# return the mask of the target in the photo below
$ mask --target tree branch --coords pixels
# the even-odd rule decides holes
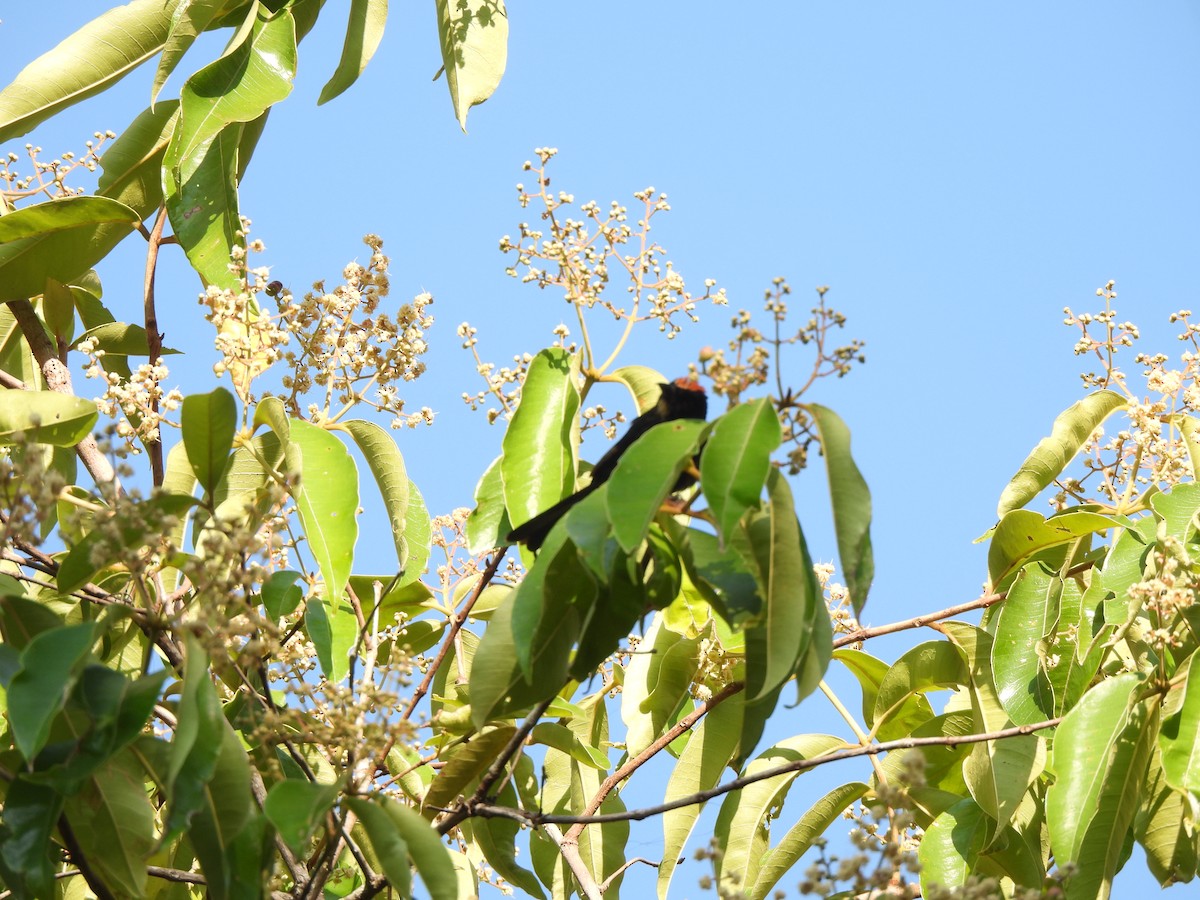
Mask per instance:
[[[836,761],[925,746],[956,746],[963,744],[980,743],[1025,735],[1059,725],[1063,716],[1048,720],[991,732],[966,735],[900,739],[871,745],[851,747],[814,758],[798,760],[735,779],[711,789],[694,793],[660,805],[615,813],[582,816],[565,814],[548,814],[483,803],[474,804],[470,814],[482,817],[501,817],[536,826],[548,824],[593,824],[644,819],[687,806],[697,804],[779,775],[803,771]]]
[[[152,229],[149,235],[144,286],[144,320],[147,337],[149,365],[154,367],[160,362],[162,351],[162,336],[158,329],[155,301],[155,277],[158,254],[161,244],[164,225],[167,218],[165,206],[160,206]],[[164,464],[160,430],[160,438],[146,441],[146,447],[150,458],[153,484],[157,487],[162,485],[164,478]],[[158,398],[154,396],[151,400],[151,409],[156,416],[159,411]]]
[[[891,624],[867,628],[861,628],[837,638],[833,643],[834,649],[861,642],[873,637],[921,627],[933,622],[974,610],[986,608],[1005,599],[1007,593],[986,593],[974,600]]]

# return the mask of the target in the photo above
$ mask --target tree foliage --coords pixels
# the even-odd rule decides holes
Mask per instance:
[[[997,524],[989,531],[988,588],[980,597],[894,625],[860,627],[873,576],[870,496],[843,420],[807,392],[863,360],[861,343],[834,344],[845,318],[826,305],[823,287],[804,327],[788,327],[792,292],[779,278],[766,293],[767,330],[740,310],[727,347],[701,349],[694,368],[727,407],[710,421],[665,421],[631,445],[608,480],[558,522],[536,555],[503,547],[507,533],[587,479],[584,450],[621,425],[596,399],[619,384],[639,411],[655,404],[664,375],[624,357],[635,326],[679,336],[723,291],[691,292],[647,232],[668,203],[651,189],[636,194],[637,216],[548,191],[551,148],[526,165],[537,182],[519,197],[543,222],[502,240],[512,276],[567,296],[579,329],[504,370],[484,361],[471,325],[458,330],[485,385],[467,400],[505,428],[501,454],[479,477],[473,510],[432,517],[396,443],[372,411],[399,427],[431,418],[404,410],[403,385],[422,375],[429,296],[390,306],[384,242],[368,235],[369,260],[300,298],[258,268],[236,194],[271,107],[289,95],[299,44],[321,12],[320,2],[133,2],[89,22],[0,91],[0,139],[11,140],[157,56],[151,103],[119,136],[101,135],[82,157],[39,162],[24,180],[6,165],[0,225],[0,483],[5,565],[0,574],[0,888],[12,897],[413,897],[414,873],[432,898],[471,897],[484,879],[538,897],[617,895],[631,860],[631,823],[649,818],[662,825],[657,894],[668,896],[682,852],[699,843],[724,896],[768,897],[809,853],[802,892],[922,896],[1105,897],[1136,840],[1161,884],[1195,878],[1200,694],[1189,669],[1197,645],[1197,326],[1176,314],[1193,351],[1173,370],[1164,356],[1141,355],[1149,396],[1130,389],[1114,358],[1137,334],[1114,316],[1110,283],[1102,313],[1067,317],[1082,332],[1076,351],[1100,359],[1085,398],[1062,413],[999,495]],[[141,322],[120,322],[106,305],[95,266],[136,231],[146,240],[151,275],[163,246],[178,242],[196,276],[219,362],[207,393],[170,389],[151,276]],[[504,70],[506,18],[502,3],[438,0],[439,37],[456,120],[490,95]],[[843,587],[811,559],[789,478],[806,470],[813,445],[823,457]],[[354,0],[342,53],[320,102],[349,89],[379,45],[387,2]],[[819,690],[844,717],[848,736],[799,733],[762,747],[768,719]],[[231,29],[225,53],[187,77],[176,100],[157,95],[200,33]],[[857,775],[798,810],[787,794],[806,771],[858,758]],[[368,494],[381,499],[395,564],[359,556],[360,509]],[[875,636],[927,625],[940,633],[889,663],[862,649]],[[855,819],[856,855],[838,862],[823,842],[844,813]],[[783,384],[779,358],[806,351],[812,371],[803,385]],[[862,697],[839,698],[824,680],[831,664],[852,673]],[[637,770],[671,757],[660,801]],[[76,167],[102,170],[92,195],[66,186]],[[74,388],[69,366],[82,365],[103,396]],[[718,807],[711,836],[694,833],[707,803]],[[698,485],[671,496],[682,469],[694,467]],[[1049,495],[1051,516],[1026,508]],[[982,609],[979,625],[955,618]]]

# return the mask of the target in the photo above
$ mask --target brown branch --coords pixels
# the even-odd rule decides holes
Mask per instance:
[[[990,732],[966,735],[900,739],[883,743],[851,747],[814,758],[797,760],[732,780],[722,785],[655,806],[621,812],[586,816],[538,813],[516,808],[480,803],[471,806],[470,814],[482,817],[501,817],[536,826],[547,824],[600,824],[620,821],[641,820],[687,806],[698,804],[776,776],[811,769],[831,762],[926,746],[954,746],[999,740],[1028,734],[1058,725],[1063,717]]]
[[[0,370],[0,386],[12,390],[27,390],[28,386],[22,381],[4,370]]]
[[[144,317],[148,348],[149,365],[153,367],[159,363],[162,353],[162,336],[158,329],[155,301],[155,278],[158,254],[162,239],[163,230],[167,216],[165,206],[160,206],[152,229],[149,235],[144,286]],[[150,457],[153,485],[157,487],[162,485],[164,478],[164,466],[161,433],[159,438],[145,441],[146,447]],[[151,411],[157,416],[160,407],[156,395],[151,397]]]
[[[744,690],[744,682],[732,682],[712,697],[683,718],[635,757],[631,758],[604,781],[585,809],[583,815],[588,816],[593,815],[600,807],[604,800],[619,783],[627,778],[664,748],[693,726],[701,717],[729,697]],[[576,842],[586,825],[577,821],[564,835],[565,841]]]
[[[67,817],[64,813],[58,817],[57,825],[58,830],[72,862],[76,865],[92,893],[100,900],[117,900],[116,896],[112,893],[86,857],[74,834]]]
[[[74,396],[69,369],[58,357],[56,349],[51,342],[29,300],[19,299],[7,302],[39,366],[48,387],[57,392]],[[94,435],[88,434],[76,446],[76,452],[85,467],[97,483],[111,483],[119,492],[122,487],[111,464],[100,450]]]
[[[555,694],[537,704],[526,717],[523,723],[482,776],[478,787],[472,797],[464,801],[456,808],[451,810],[436,827],[439,834],[446,835],[461,822],[472,815],[476,807],[486,804],[491,788],[503,773],[509,761],[519,750],[530,733],[558,694]]]
[[[507,547],[498,549],[488,564],[475,588],[462,608],[452,616],[450,632],[409,702],[400,720],[405,721],[410,719],[420,701],[427,693],[436,674],[469,616],[471,610],[485,588],[495,576],[501,562],[507,551]]]
[[[836,639],[832,645],[836,649],[866,640],[873,637],[921,627],[933,622],[974,610],[986,608],[1006,598],[1006,593],[987,593],[974,600],[898,622],[867,628],[860,628]]]
[[[152,877],[174,882],[203,885],[207,883],[206,879],[200,874],[175,869],[156,866],[147,866],[147,874]]]

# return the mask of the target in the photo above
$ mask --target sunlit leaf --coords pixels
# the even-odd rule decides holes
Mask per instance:
[[[471,107],[487,100],[499,84],[505,69],[507,53],[508,21],[503,0],[437,0],[439,33],[444,70],[456,118],[465,132],[467,113]]]
[[[388,0],[351,0],[350,14],[341,56],[335,73],[322,89],[317,105],[323,104],[339,95],[355,82],[372,58],[381,40],[388,13]]]

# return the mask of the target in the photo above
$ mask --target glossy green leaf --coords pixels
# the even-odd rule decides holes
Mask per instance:
[[[63,797],[50,787],[31,783],[17,776],[6,788],[3,814],[0,818],[0,878],[16,897],[55,897],[54,875],[59,854],[52,854],[52,839],[63,804]]]
[[[507,54],[508,20],[503,0],[436,0],[443,65],[456,119],[465,133],[467,116],[470,108],[487,100],[499,84],[505,69]]]
[[[393,826],[405,843],[416,869],[432,900],[458,900],[457,878],[447,850],[435,829],[415,811],[389,799],[382,799],[382,805],[392,822]]]
[[[332,433],[297,418],[291,422],[292,444],[299,448],[301,461],[300,484],[294,496],[309,549],[317,563],[325,583],[324,600],[332,615],[337,613],[332,607],[342,595],[350,572],[358,530],[356,518],[359,502],[357,470],[344,445]]]
[[[237,181],[240,146],[245,125],[235,124],[227,127],[196,150],[192,157],[181,159],[178,155],[179,138],[178,131],[173,135],[164,158],[165,204],[172,229],[189,261],[206,282],[224,289],[239,290],[239,280],[229,269],[232,248],[241,245]]]
[[[322,89],[318,102],[320,106],[338,96],[356,81],[373,56],[381,40],[388,13],[388,0],[351,0],[349,20],[341,56],[334,74]]]
[[[649,367],[638,365],[620,367],[611,373],[611,378],[625,385],[632,397],[640,414],[656,406],[662,391],[662,385],[670,381],[659,372]]]
[[[717,419],[706,442],[700,464],[701,480],[705,498],[715,519],[718,535],[729,535],[746,509],[758,506],[770,466],[770,456],[782,441],[778,416],[768,398],[741,404]]]
[[[1039,514],[1028,510],[1016,509],[1006,514],[992,534],[988,557],[988,567],[990,582],[994,587],[1036,553],[1047,548],[1071,542],[1083,536],[1117,527],[1120,523],[1115,518],[1085,511],[1071,511],[1046,519]]]
[[[730,697],[707,713],[700,721],[671,771],[664,796],[666,802],[712,788],[718,783],[736,753],[744,708],[744,692]],[[664,851],[658,874],[658,897],[666,898],[677,863],[705,804],[691,804],[663,813]]]
[[[228,463],[237,426],[237,404],[233,395],[221,386],[209,393],[190,395],[184,398],[181,413],[182,437],[188,460],[201,487],[208,493],[213,492],[220,480]]]
[[[575,451],[578,424],[576,420],[580,399],[573,377],[578,362],[563,349],[551,348],[540,351],[530,364],[522,390],[520,402],[503,440],[503,456],[500,464],[505,501],[511,520],[516,524],[521,524],[575,490]]]
[[[159,107],[165,105],[156,101],[166,81],[184,55],[201,33],[213,26],[214,20],[228,8],[225,0],[190,0],[175,4],[170,26],[156,70],[151,90],[151,103]]]
[[[1002,741],[979,743],[973,746],[963,768],[964,777],[973,798],[1000,826],[1007,826],[1018,808],[1028,787],[1044,771],[1046,755],[1045,743],[1038,734],[1030,734],[1008,738]],[[970,673],[969,693],[975,730],[980,733],[1002,730],[1013,725],[998,696],[991,665],[993,637],[981,629],[960,622],[945,622],[939,627],[964,653]]]
[[[275,828],[286,845],[298,856],[304,856],[309,850],[309,841],[336,800],[340,791],[340,784],[322,784],[296,779],[286,779],[277,783],[268,791],[263,807],[265,815]]]
[[[69,285],[103,258],[136,227],[140,220],[134,210],[116,200],[98,196],[74,196],[24,207],[0,217],[0,301],[26,299],[41,294],[48,278]]]
[[[803,535],[797,520],[790,486],[778,472],[772,471],[767,482],[770,505],[763,515],[769,519],[768,547],[761,546],[763,535],[750,530],[751,540],[760,543],[753,549],[764,563],[760,584],[766,596],[765,614],[760,624],[752,630],[762,635],[761,652],[751,649],[751,633],[747,634],[747,694],[750,701],[758,700],[778,687],[793,674],[808,645],[812,624],[812,605],[818,602],[820,595]]]
[[[969,673],[961,652],[952,644],[943,640],[923,643],[905,652],[888,670],[880,682],[873,717],[877,739],[885,741],[902,738],[933,717],[933,710],[922,694],[934,690],[959,687],[970,682]]]
[[[121,133],[100,158],[101,173],[97,185],[97,194],[119,201],[132,209],[143,221],[161,206],[163,200],[162,165],[168,144],[177,122],[179,105],[178,100],[168,100],[142,112]]]
[[[21,668],[13,677],[7,688],[7,716],[15,745],[26,761],[32,761],[49,739],[51,722],[63,708],[75,682],[91,654],[91,648],[96,639],[97,625],[90,623],[68,625],[41,632],[32,638],[21,653],[20,660]]]
[[[9,141],[26,133],[60,111],[109,87],[158,51],[167,35],[175,3],[161,0],[134,0],[127,4],[115,7],[90,21],[56,46],[29,64],[0,93],[0,141]]]
[[[925,834],[918,851],[918,857],[921,864],[921,886],[927,892],[934,884],[952,888],[963,886],[970,874],[976,870],[980,856],[991,840],[995,824],[973,799],[964,799],[937,817]]]
[[[800,773],[790,772],[763,779],[725,796],[713,832],[724,848],[724,855],[714,862],[721,885],[732,886],[755,885],[765,856],[768,820],[784,801],[793,782]],[[748,776],[791,762],[813,758],[846,746],[842,740],[831,735],[807,734],[787,739],[764,751],[747,766],[744,774]]]
[[[992,659],[998,697],[1015,724],[1028,724],[1054,717],[1055,701],[1053,687],[1046,673],[1043,660],[1050,652],[1045,638],[1054,634],[1059,612],[1058,602],[1063,586],[1062,579],[1046,572],[1040,564],[1032,563],[1022,569],[1009,589],[996,620]]]
[[[632,553],[643,541],[650,523],[664,500],[672,491],[680,473],[697,451],[701,432],[707,427],[702,421],[676,420],[656,425],[638,439],[622,454],[607,484],[607,510],[617,542],[626,553]]]
[[[1145,850],[1147,865],[1151,873],[1163,887],[1176,883],[1190,882],[1197,873],[1199,855],[1196,836],[1191,821],[1192,795],[1173,789],[1167,782],[1162,767],[1162,758],[1157,747],[1153,749],[1145,786],[1142,792],[1142,801],[1135,820],[1135,837]]]
[[[3,390],[0,394],[0,445],[10,445],[17,442],[17,437],[23,435],[25,440],[56,446],[72,447],[89,434],[98,419],[98,412],[94,402],[78,397],[51,391]]]
[[[1188,670],[1178,711],[1166,720],[1158,739],[1162,760],[1161,764],[1167,784],[1179,791],[1200,794],[1200,665],[1191,665]]]
[[[687,639],[665,627],[661,613],[655,617],[642,639],[641,648],[646,652],[635,654],[626,667],[621,699],[621,717],[627,728],[626,746],[630,755],[637,755],[652,743],[661,733],[685,696],[698,664],[698,641]]]
[[[860,613],[865,603],[874,575],[874,565],[870,534],[872,510],[869,489],[851,454],[850,448],[851,438],[849,430],[841,418],[831,410],[818,404],[809,404],[806,408],[813,415],[825,460],[841,570],[856,614]]]
[[[779,882],[817,841],[823,838],[830,827],[841,818],[844,811],[867,792],[869,786],[860,782],[852,782],[833,789],[814,803],[788,831],[776,847],[772,848],[761,862],[755,882],[747,895],[750,900],[765,900]]]
[[[296,64],[296,42],[295,23],[290,9],[274,14],[261,12],[240,43],[226,51],[221,57],[199,70],[186,81],[180,93],[180,120],[172,137],[171,159],[190,160],[230,124],[253,122],[273,105],[286,98],[292,89]]]
[[[409,478],[408,489],[408,504],[406,512],[405,537],[406,559],[403,573],[398,584],[401,588],[416,583],[425,572],[431,554],[432,538],[432,521],[422,494],[413,481]]]
[[[91,341],[96,349],[103,351],[106,356],[149,356],[149,348],[147,334],[142,326],[134,324],[112,322],[90,328],[72,344],[72,349],[77,348],[79,344],[85,340]],[[160,354],[166,356],[180,353],[180,351],[167,347],[160,347]]]
[[[304,621],[304,630],[312,643],[322,671],[332,680],[337,672],[341,671],[343,678],[348,669],[348,661],[339,660],[335,665],[334,656],[334,638],[332,622],[328,610],[328,604],[319,596],[310,596],[305,604]]]
[[[1104,390],[1091,394],[1077,402],[1056,417],[1049,436],[1041,440],[1022,464],[1002,493],[997,507],[997,516],[1003,520],[1008,514],[1023,507],[1060,474],[1077,454],[1092,433],[1109,415],[1125,406],[1128,402],[1124,396],[1114,391]]]
[[[610,767],[609,760],[602,750],[584,742],[567,727],[554,722],[541,722],[536,725],[531,733],[532,743],[553,747],[569,755],[582,764],[601,771],[607,771]]]
[[[546,644],[554,640],[567,640],[568,647],[578,636],[580,618],[586,615],[597,596],[596,584],[579,559],[572,546],[551,540],[544,545],[538,559],[514,592],[512,600],[512,628],[520,665],[527,681],[535,683],[542,677],[558,679],[557,654],[544,655]],[[548,668],[540,670],[538,663],[543,659],[553,660]]]
[[[1134,818],[1157,733],[1157,703],[1138,701],[1142,680],[1136,673],[1124,673],[1103,681],[1087,692],[1056,730],[1053,763],[1056,779],[1047,792],[1046,810],[1050,836],[1057,864],[1075,863],[1077,870],[1068,887],[1068,898],[1106,897],[1121,859],[1121,851]]]
[[[388,432],[376,424],[365,420],[351,420],[343,423],[343,427],[350,433],[366,460],[374,478],[387,512],[397,556],[397,571],[404,571],[408,557],[406,538],[406,520],[409,498],[409,480],[402,455],[395,441]]]
[[[146,792],[144,769],[133,754],[120,754],[104,764],[80,791],[67,799],[64,811],[84,856],[109,888],[121,897],[143,897],[147,882],[146,859],[156,847],[155,811]]]
[[[478,555],[505,543],[506,536],[511,529],[504,504],[504,487],[501,472],[502,457],[497,457],[488,467],[477,484],[474,495],[475,505],[468,517],[465,527],[469,550],[473,554]]]
[[[1176,485],[1168,492],[1158,493],[1150,498],[1150,505],[1158,515],[1162,517],[1167,533],[1182,540],[1186,539],[1193,526],[1193,520],[1200,508],[1200,484],[1191,483]]]

